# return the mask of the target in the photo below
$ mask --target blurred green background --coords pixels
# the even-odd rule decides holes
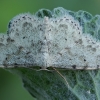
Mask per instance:
[[[76,11],[80,10],[84,10],[89,12],[94,15],[96,14],[100,14],[100,0],[0,0],[0,33],[6,33],[7,29],[8,22],[15,16],[18,14],[22,13],[29,12],[33,14],[34,13],[40,9],[43,8],[47,8],[51,10],[57,7],[63,7],[69,10]],[[21,80],[18,76],[11,73],[2,69],[0,69],[0,100],[34,100],[28,92],[24,89],[22,85]]]

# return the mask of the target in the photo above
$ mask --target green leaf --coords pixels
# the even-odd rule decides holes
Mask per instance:
[[[96,69],[98,70],[72,70],[60,69],[50,68],[47,70],[42,70],[30,68],[23,68],[19,67],[21,68],[14,68],[6,69],[11,71],[15,73],[16,73],[21,77],[24,84],[24,86],[29,92],[33,97],[37,98],[37,100],[100,100],[100,70]]]

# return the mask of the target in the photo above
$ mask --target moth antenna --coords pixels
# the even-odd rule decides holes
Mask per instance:
[[[69,84],[66,79],[56,68],[52,67],[58,74],[62,77],[67,84],[69,88]]]
[[[52,67],[59,75],[63,78],[69,88],[69,84],[66,79],[56,68]],[[46,71],[50,71],[52,70],[44,69],[39,69],[35,71],[40,71],[45,70]],[[33,68],[28,68],[31,69],[33,70]]]

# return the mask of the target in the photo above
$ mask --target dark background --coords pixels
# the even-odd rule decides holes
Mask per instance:
[[[15,16],[18,14],[22,13],[29,12],[33,14],[37,11],[42,8],[46,8],[51,10],[57,7],[63,7],[69,10],[76,11],[80,10],[84,10],[89,12],[94,15],[96,14],[100,14],[100,0],[0,0],[0,33],[6,33],[7,29],[8,22]],[[24,89],[22,85],[21,80],[18,76],[11,73],[2,69],[0,69],[0,100],[34,100],[28,92]]]

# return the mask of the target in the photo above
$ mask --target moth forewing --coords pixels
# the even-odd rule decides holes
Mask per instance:
[[[43,69],[46,69],[51,66],[55,68],[69,69],[71,70],[75,69],[82,70],[80,69],[90,70],[99,69],[100,67],[100,46],[99,35],[97,38],[96,34],[98,33],[94,33],[98,31],[99,31],[99,27],[95,32],[94,30],[92,26],[91,27],[92,17],[89,13],[89,16],[91,16],[91,19],[86,19],[85,17],[87,16],[82,16],[87,13],[83,11],[81,11],[81,15],[77,14],[80,12],[76,12],[76,15],[71,15],[70,11],[63,8],[57,8],[52,11],[47,10],[47,15],[41,11],[37,12],[36,14],[32,15],[29,13],[21,14],[15,17],[9,22],[7,34],[6,33],[3,37],[0,33],[0,43],[3,44],[0,48],[1,55],[0,56],[0,64],[8,67],[12,67],[21,65],[23,67],[39,66]],[[90,35],[92,34],[90,30],[95,34],[94,36]],[[81,20],[81,19],[83,18],[83,24]],[[100,21],[99,20],[98,19],[96,23]],[[85,25],[87,25],[87,29],[86,27]],[[99,16],[97,16],[98,18],[99,19]]]

